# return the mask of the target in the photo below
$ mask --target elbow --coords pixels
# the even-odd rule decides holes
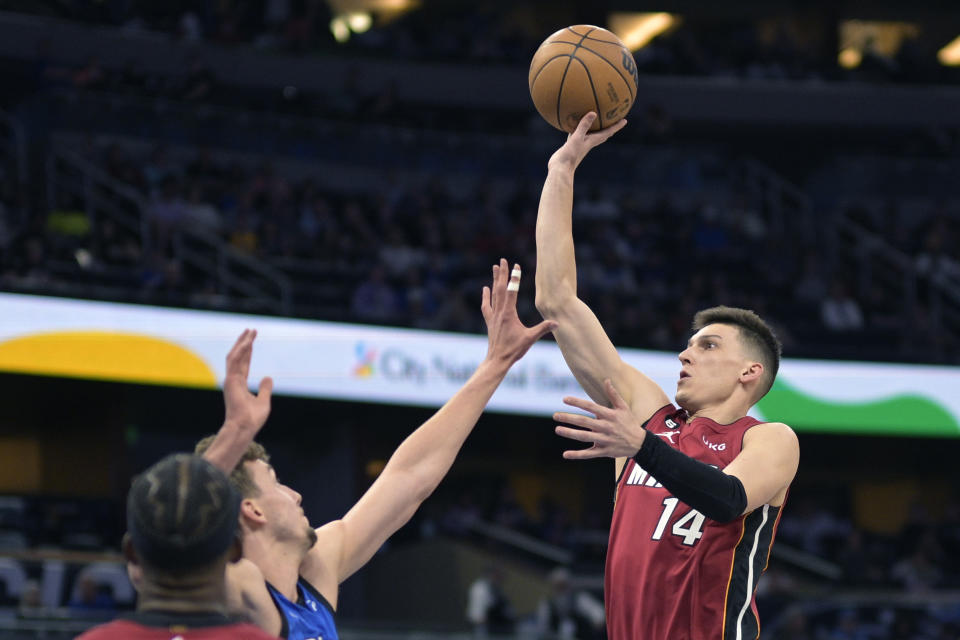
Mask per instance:
[[[740,509],[738,510],[736,506],[728,506],[726,505],[722,507],[714,507],[710,513],[704,512],[705,515],[712,520],[722,524],[726,524],[734,521],[742,515],[745,509]]]
[[[546,319],[555,319],[562,313],[563,309],[567,308],[571,300],[575,297],[575,293],[567,287],[564,287],[562,291],[556,292],[548,292],[543,290],[544,288],[538,286],[535,297],[535,306],[539,313]]]

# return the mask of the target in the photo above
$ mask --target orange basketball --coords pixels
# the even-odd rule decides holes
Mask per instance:
[[[617,36],[602,28],[589,25],[575,25],[558,31],[547,38],[540,46],[532,58],[528,79],[530,94],[539,113],[553,126],[571,133],[585,113],[594,111],[599,115],[590,130],[597,130],[610,126],[625,117],[634,103],[638,86],[637,68],[632,54]]]

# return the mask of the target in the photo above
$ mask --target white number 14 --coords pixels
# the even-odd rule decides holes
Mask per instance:
[[[671,529],[672,534],[683,538],[682,543],[688,546],[694,545],[698,539],[702,537],[702,526],[705,520],[705,516],[696,510],[691,510],[674,523]],[[663,500],[664,509],[652,537],[653,540],[660,540],[669,520],[673,514],[679,502],[677,497],[668,497]]]

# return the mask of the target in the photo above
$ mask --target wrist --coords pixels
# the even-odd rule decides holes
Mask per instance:
[[[648,433],[646,429],[641,427],[638,434],[630,440],[630,445],[636,447],[636,452],[632,455],[636,455],[640,450],[642,448],[645,441]]]
[[[226,433],[241,435],[252,430],[249,426],[246,426],[244,422],[233,418],[225,418],[220,430]]]
[[[548,162],[548,172],[562,174],[572,178],[579,163],[574,158],[566,156],[553,156]]]
[[[505,377],[513,363],[509,359],[501,358],[487,354],[476,370],[476,375],[493,377],[499,380]]]

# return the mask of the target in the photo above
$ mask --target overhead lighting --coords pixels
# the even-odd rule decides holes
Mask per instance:
[[[636,51],[643,48],[655,38],[679,24],[680,18],[667,12],[645,13],[628,13],[618,12],[610,14],[608,22],[611,31],[618,36],[631,51]]]
[[[855,48],[845,48],[840,51],[838,55],[838,63],[844,68],[849,69],[853,69],[859,66],[862,61],[862,52]]]
[[[851,69],[860,66],[864,53],[867,53],[891,59],[897,55],[905,41],[919,37],[921,28],[915,23],[896,21],[874,21],[851,19],[839,22],[839,36],[840,50],[838,54],[838,62],[843,68]]]
[[[942,48],[938,53],[938,59],[942,65],[949,66],[960,66],[960,36],[959,36]]]
[[[346,16],[347,23],[351,31],[359,34],[368,31],[372,25],[372,17],[370,13],[366,12],[352,12]]]
[[[341,16],[337,16],[332,19],[330,23],[330,29],[335,39],[339,43],[344,43],[348,41],[351,35],[349,27],[345,19]]]
[[[417,8],[422,4],[421,0],[326,0],[332,13],[339,16],[349,16],[354,14],[365,13],[371,15],[371,27],[374,15],[378,25],[385,25],[406,13]],[[350,28],[358,34],[370,28],[362,29],[355,29],[351,24]]]

